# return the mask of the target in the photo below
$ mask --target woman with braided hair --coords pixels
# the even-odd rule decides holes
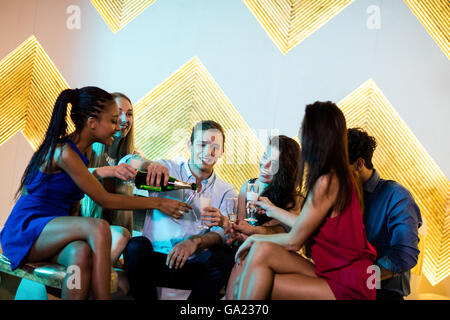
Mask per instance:
[[[10,260],[12,271],[28,262],[50,261],[67,267],[76,265],[80,272],[80,286],[68,286],[67,282],[71,275],[67,274],[62,287],[62,299],[86,299],[91,291],[93,299],[110,299],[111,251],[111,234],[109,225],[105,220],[75,216],[79,211],[79,201],[86,194],[103,207],[113,209],[146,209],[155,208],[169,215],[178,215],[187,211],[191,208],[184,203],[170,199],[135,197],[119,194],[108,193],[97,179],[88,170],[86,152],[95,141],[111,146],[115,135],[120,128],[118,122],[119,110],[112,95],[98,87],[86,87],[79,89],[68,89],[61,92],[56,101],[48,128],[43,141],[26,168],[17,193],[19,197],[0,235],[1,245],[4,255]],[[66,116],[69,102],[72,106],[70,115],[76,130],[68,135]]]

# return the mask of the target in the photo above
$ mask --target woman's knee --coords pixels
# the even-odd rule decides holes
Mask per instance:
[[[120,251],[120,253],[124,250],[127,244],[131,238],[131,236],[130,232],[126,229],[120,226],[111,226],[111,231],[112,241],[111,248],[112,252]]]
[[[273,253],[276,249],[276,245],[271,242],[258,242],[253,245],[251,252],[250,258],[252,263],[268,263],[269,259]]]
[[[90,237],[92,240],[93,238],[95,243],[100,243],[105,245],[110,246],[111,244],[112,239],[110,226],[108,222],[102,219],[90,219],[89,223],[90,233]]]
[[[62,263],[67,267],[75,265],[79,267],[83,271],[89,271],[92,266],[92,251],[90,246],[84,241],[74,241],[68,245],[68,251],[66,257]]]
[[[114,242],[125,242],[125,245],[131,239],[131,235],[129,231],[125,228],[120,226],[112,225],[111,224],[110,229],[113,243]]]

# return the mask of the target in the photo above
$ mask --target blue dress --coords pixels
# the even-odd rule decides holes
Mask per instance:
[[[84,193],[74,182],[68,174],[64,171],[52,174],[41,173],[40,169],[31,182],[25,186],[28,194],[23,195],[19,198],[10,214],[0,235],[1,246],[4,254],[10,261],[12,271],[20,266],[24,258],[48,222],[56,217],[69,216],[71,206],[83,198]],[[87,166],[88,162],[87,157],[83,155],[71,140],[66,141]]]

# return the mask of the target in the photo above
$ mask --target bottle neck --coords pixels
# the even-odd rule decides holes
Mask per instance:
[[[167,186],[170,186],[171,191],[172,190],[185,189],[189,189],[196,190],[198,185],[189,183],[182,181],[170,176],[169,181]],[[148,172],[143,171],[139,171],[136,176],[135,183],[139,185],[147,185],[146,181],[147,173]],[[163,181],[165,176],[161,176],[161,181]]]
[[[174,189],[192,189],[192,184],[188,183],[175,179],[172,183],[174,187]]]

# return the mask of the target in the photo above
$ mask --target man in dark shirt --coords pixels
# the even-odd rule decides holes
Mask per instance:
[[[420,211],[412,196],[408,190],[395,181],[381,179],[378,173],[374,168],[372,162],[373,153],[376,147],[376,140],[361,129],[348,129],[349,158],[351,164],[363,186],[364,196],[364,213],[363,218],[369,242],[377,249],[377,259],[376,264],[381,268],[381,289],[377,289],[377,300],[403,300],[403,297],[410,294],[410,271],[417,263],[419,253],[418,246],[418,229],[422,223]]]

